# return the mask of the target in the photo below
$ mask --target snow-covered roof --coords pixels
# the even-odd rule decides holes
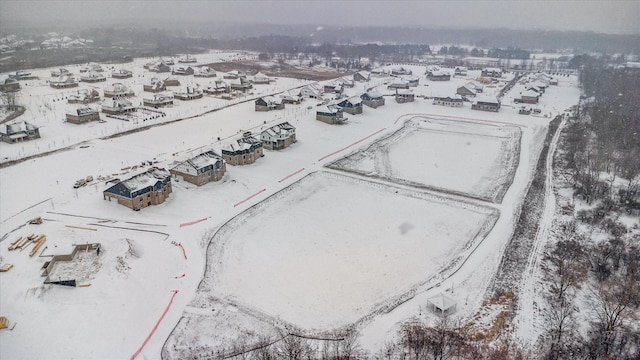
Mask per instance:
[[[443,293],[441,293],[437,295],[428,299],[428,302],[434,306],[442,311],[445,311],[455,306],[457,302],[454,299],[449,297]]]
[[[266,134],[270,135],[272,137],[283,138],[287,138],[295,134],[295,127],[287,122],[283,122],[285,123],[278,124],[267,129],[262,132],[261,135]]]
[[[197,155],[192,158],[182,162],[175,166],[172,170],[191,175],[198,175],[198,170],[205,169],[209,167],[216,169],[220,168],[224,162],[221,156],[211,150]]]
[[[158,190],[160,185],[170,182],[170,173],[166,169],[158,168],[152,168],[144,172],[136,175],[128,179],[118,183],[105,190],[105,192],[113,193],[122,196],[133,198],[140,194],[152,190],[150,189]]]
[[[521,94],[522,97],[538,97],[539,95],[538,93],[532,90],[528,90]]]

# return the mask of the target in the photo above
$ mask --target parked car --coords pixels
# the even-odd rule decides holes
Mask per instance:
[[[76,181],[73,187],[76,188],[76,189],[86,185],[87,183],[85,179],[81,179]]]

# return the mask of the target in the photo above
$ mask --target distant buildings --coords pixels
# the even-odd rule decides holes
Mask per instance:
[[[434,97],[433,105],[438,105],[454,107],[462,107],[463,105],[463,98],[459,96],[455,97]]]
[[[88,106],[83,106],[76,108],[72,109],[68,109],[66,115],[66,122],[74,124],[81,124],[86,123],[92,121],[100,121],[99,111],[95,108]]]
[[[480,98],[482,99],[478,99],[472,103],[472,109],[475,110],[495,112],[498,112],[501,106],[500,102],[498,99],[490,98]]]

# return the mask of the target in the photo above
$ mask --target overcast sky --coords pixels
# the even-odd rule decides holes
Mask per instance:
[[[590,0],[573,1],[561,0],[444,1],[428,0],[417,1],[371,0],[367,1],[345,0],[339,1],[305,0],[273,1],[241,0],[230,1],[206,0],[197,1],[113,0],[94,1],[88,0],[0,0],[0,29],[17,25],[28,27],[32,23],[64,22],[70,20],[94,26],[108,25],[119,19],[144,19],[143,24],[170,19],[188,21],[256,22],[278,24],[344,25],[363,26],[406,26],[467,28],[488,28],[503,27],[515,29],[577,30],[613,33],[640,34],[640,0],[610,0],[606,1]]]

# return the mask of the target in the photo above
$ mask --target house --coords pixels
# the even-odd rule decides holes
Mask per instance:
[[[458,95],[459,96],[449,97],[434,97],[433,105],[438,105],[454,107],[462,107],[463,105],[463,99],[462,97]]]
[[[51,73],[51,77],[59,77],[63,75],[69,75],[71,74],[69,70],[65,68],[62,68],[54,70]]]
[[[0,141],[8,143],[13,143],[36,139],[40,138],[39,128],[22,120],[21,122],[9,123],[0,124]]]
[[[222,80],[216,80],[213,84],[206,87],[203,91],[208,94],[217,95],[225,93],[229,93],[231,89],[229,84],[226,82]]]
[[[81,67],[79,71],[82,73],[93,71],[94,72],[102,72],[104,71],[102,67],[98,64],[94,63],[90,63]]]
[[[153,205],[158,205],[164,202],[168,198],[172,191],[171,178],[170,172],[161,168],[152,168],[144,172],[123,181],[117,183],[103,191],[103,199],[110,201],[114,198],[118,204],[123,205],[133,210],[137,211],[143,208]]]
[[[524,92],[521,95],[520,99],[516,99],[516,103],[520,102],[523,103],[533,104],[537,104],[539,100],[539,94],[536,92],[532,90],[528,90]]]
[[[296,128],[287,122],[285,122],[280,124],[273,126],[261,132],[260,139],[262,143],[264,148],[270,150],[281,150],[287,147],[296,142]]]
[[[210,67],[204,66],[195,69],[193,73],[194,77],[201,77],[206,78],[215,77],[216,73],[214,69]]]
[[[316,110],[316,120],[324,122],[328,124],[339,124],[343,123],[348,119],[343,117],[343,109],[338,106],[334,105],[322,106],[317,112]]]
[[[163,80],[164,84],[166,87],[173,86],[180,86],[181,84],[179,80],[176,77],[172,76],[168,76]]]
[[[470,82],[469,82],[464,85],[457,88],[456,94],[465,97],[472,96],[476,96],[476,94],[484,92],[483,91],[483,89],[484,85],[478,82],[472,81]]]
[[[86,123],[92,121],[99,121],[100,119],[99,113],[98,109],[86,105],[80,107],[67,110],[66,115],[66,122],[74,124],[81,124]]]
[[[419,84],[419,78],[418,76],[410,75],[406,75],[401,77],[407,82],[409,87],[417,87]]]
[[[352,88],[355,86],[354,80],[352,78],[346,77],[342,77],[337,79],[336,78],[335,82],[343,87]]]
[[[427,75],[427,78],[432,81],[449,81],[451,77],[451,75],[447,72],[440,70],[436,70],[438,71],[429,71]]]
[[[169,171],[177,181],[185,181],[198,186],[201,186],[210,182],[218,181],[222,179],[226,170],[226,166],[225,162],[221,156],[213,151],[210,150],[178,164]]]
[[[235,90],[244,92],[252,88],[252,84],[248,81],[246,77],[238,77],[240,78],[233,79],[229,82],[231,90]]]
[[[232,70],[230,71],[224,75],[223,76],[224,79],[237,79],[241,77],[245,77],[246,75],[245,73],[237,70]]]
[[[203,97],[203,91],[196,83],[195,85],[187,85],[183,87],[178,90],[173,92],[174,98],[185,101],[199,99]]]
[[[398,89],[396,90],[395,101],[399,103],[414,102],[415,98],[413,91],[406,89]]]
[[[58,88],[56,89],[65,88],[77,87],[78,83],[72,76],[68,75],[63,75],[59,77],[51,80],[50,79],[49,83],[52,88]]]
[[[81,75],[81,81],[91,83],[101,82],[106,81],[106,77],[101,73],[100,73],[93,71],[88,71]]]
[[[376,108],[384,105],[385,104],[385,100],[382,94],[376,91],[370,91],[365,93],[360,96],[363,102],[363,104],[368,106],[372,108]]]
[[[388,84],[387,88],[390,89],[408,89],[409,87],[409,82],[402,78],[394,78],[391,83]]]
[[[271,78],[260,72],[258,72],[253,78],[253,83],[256,84],[268,84],[272,81]]]
[[[149,82],[143,84],[143,90],[148,92],[157,93],[166,90],[166,86],[163,80],[162,80],[158,78],[151,78]]]
[[[104,88],[104,96],[109,98],[122,97],[130,97],[135,96],[135,93],[129,88],[125,85],[121,83],[113,83],[113,84]]]
[[[323,92],[326,93],[335,93],[340,94],[342,93],[344,89],[342,85],[334,81],[333,81],[323,85]]]
[[[175,65],[175,62],[173,58],[160,58],[160,62],[165,64],[168,65]]]
[[[486,68],[481,71],[481,76],[485,77],[494,78],[501,78],[502,76],[502,70],[498,68]]]
[[[163,107],[171,105],[173,105],[173,97],[165,94],[154,93],[152,98],[143,98],[143,105],[146,106],[156,108]]]
[[[412,75],[412,71],[403,67],[398,67],[391,69],[391,75],[393,76],[408,75]]]
[[[353,73],[353,77],[354,81],[364,82],[369,81],[371,77],[371,73],[366,71],[360,71],[354,74]]]
[[[290,93],[283,93],[285,94],[281,94],[280,96],[285,104],[299,104],[301,103],[303,99],[300,96],[294,95]]]
[[[0,78],[0,91],[5,92],[15,92],[19,91],[21,87],[20,86],[19,81],[13,78],[7,76],[5,77]]]
[[[473,103],[471,108],[474,110],[486,111],[497,112],[499,111],[501,105],[499,100],[498,99],[488,98],[480,98],[482,99],[478,99]]]
[[[337,106],[341,107],[344,112],[354,115],[363,113],[363,103],[361,98],[359,97],[350,97],[352,98],[345,99],[338,103],[337,102]]]
[[[322,99],[322,90],[317,83],[313,83],[305,86],[300,89],[299,96],[305,98]]]
[[[149,71],[159,73],[164,73],[171,72],[171,67],[168,65],[162,62],[159,62],[154,64],[149,67]]]
[[[112,73],[112,77],[114,78],[121,79],[129,78],[133,77],[133,75],[132,71],[124,69],[120,69]]]
[[[90,103],[99,102],[101,99],[99,92],[95,89],[87,90],[89,89],[79,89],[76,93],[72,94],[67,97],[68,103],[73,104],[86,104]]]
[[[178,61],[180,63],[196,63],[197,61],[197,59],[193,56],[189,54],[186,54],[179,58]]]
[[[111,115],[116,115],[123,114],[136,111],[136,107],[127,99],[123,97],[114,97],[104,104],[102,106],[102,112]]]
[[[379,67],[381,68],[376,68],[371,70],[371,75],[375,77],[384,77],[389,75],[389,72],[383,68]]]
[[[192,75],[194,74],[194,70],[192,67],[188,66],[177,66],[172,70],[172,74],[175,75],[182,75],[180,76]]]
[[[454,70],[454,75],[466,76],[468,71],[467,67],[457,66]]]
[[[282,98],[278,98],[273,96],[267,96],[259,98],[255,101],[255,111],[266,111],[283,109],[285,108],[285,104]]]
[[[263,145],[261,141],[252,136],[250,132],[244,134],[242,138],[237,140],[236,144],[230,144],[225,148],[222,149],[222,157],[229,165],[245,165],[254,163],[258,159],[263,156]]]

